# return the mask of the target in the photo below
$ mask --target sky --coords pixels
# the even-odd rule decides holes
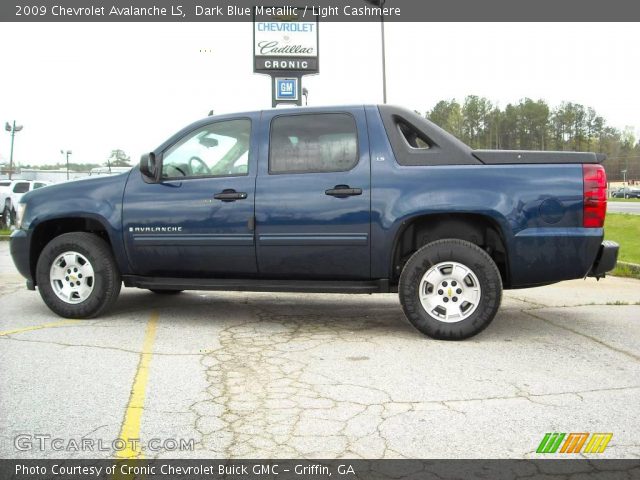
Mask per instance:
[[[178,130],[212,110],[223,113],[271,108],[270,77],[252,73],[253,23],[237,23],[52,23],[30,24],[7,23],[0,25],[2,69],[0,76],[0,124],[15,120],[25,128],[15,136],[14,161],[24,164],[47,164],[65,161],[60,150],[72,150],[71,162],[103,164],[113,149],[123,149],[134,162]],[[592,107],[612,126],[622,129],[629,124],[640,137],[640,64],[637,60],[640,41],[640,25],[629,23],[386,23],[387,102],[426,112],[440,99],[461,99],[470,94],[486,97],[502,107],[523,98],[543,99],[553,106],[567,100]],[[320,23],[320,74],[303,78],[303,86],[309,90],[308,105],[382,103],[380,23]],[[0,161],[9,159],[10,133],[0,131]]]

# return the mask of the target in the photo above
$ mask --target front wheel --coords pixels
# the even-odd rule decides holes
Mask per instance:
[[[89,318],[96,317],[109,307],[117,298],[121,287],[121,278],[108,244],[102,239],[94,234],[75,232],[61,235],[55,238],[45,246],[37,262],[36,275],[39,292],[46,305],[55,313],[65,318]]]
[[[463,339],[476,335],[488,326],[495,316],[500,305],[502,294],[502,283],[500,273],[494,261],[484,250],[469,242],[457,239],[445,239],[430,243],[415,252],[405,265],[400,278],[399,289],[400,300],[406,316],[412,325],[426,335],[436,339],[453,340]]]

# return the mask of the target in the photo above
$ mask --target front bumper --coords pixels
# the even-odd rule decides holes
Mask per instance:
[[[11,234],[10,241],[10,253],[17,269],[22,276],[26,278],[27,282],[27,288],[31,290],[35,289],[35,283],[32,275],[29,256],[30,248],[30,236],[28,232],[23,230],[16,230]]]
[[[619,245],[614,241],[604,240],[601,245],[597,256],[588,274],[589,277],[595,277],[597,278],[604,277],[606,272],[613,270],[616,266],[619,248]]]

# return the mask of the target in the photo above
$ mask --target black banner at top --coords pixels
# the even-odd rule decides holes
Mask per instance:
[[[460,21],[479,22],[502,21],[640,21],[640,3],[629,0],[416,0],[317,0],[313,1],[299,0],[264,1],[260,0],[3,0],[0,4],[0,22],[110,22],[146,21],[153,22],[251,22],[253,7],[258,5],[271,6],[275,4],[283,10],[283,15],[318,17],[320,21],[338,22],[347,21],[378,21],[383,17],[386,22],[433,22]]]

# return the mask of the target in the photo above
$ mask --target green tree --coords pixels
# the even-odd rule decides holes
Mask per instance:
[[[450,100],[443,100],[437,103],[432,110],[427,113],[426,117],[458,138],[462,138],[462,113],[460,104],[454,99]]]
[[[472,147],[479,149],[510,149],[594,151],[606,154],[608,158],[604,164],[609,181],[621,181],[623,177],[621,171],[627,169],[627,179],[640,182],[640,141],[636,140],[633,127],[627,127],[623,130],[608,126],[604,118],[592,108],[570,102],[564,102],[552,109],[544,100],[521,99],[517,104],[507,104],[503,110],[485,98],[472,95],[465,97],[462,105],[455,99],[439,101],[425,116]]]
[[[504,114],[502,115],[500,148],[507,149],[516,149],[520,148],[519,140],[520,120],[520,109],[518,105],[508,104],[505,108]]]
[[[117,149],[116,150],[112,150],[110,156],[109,156],[105,165],[113,167],[127,167],[131,166],[130,162],[130,158],[123,150]]]
[[[548,133],[549,117],[550,111],[548,105],[542,100],[534,101],[529,98],[520,101],[518,112],[520,116],[520,133],[519,148],[526,149],[538,149],[543,150],[547,148],[548,140]]]

